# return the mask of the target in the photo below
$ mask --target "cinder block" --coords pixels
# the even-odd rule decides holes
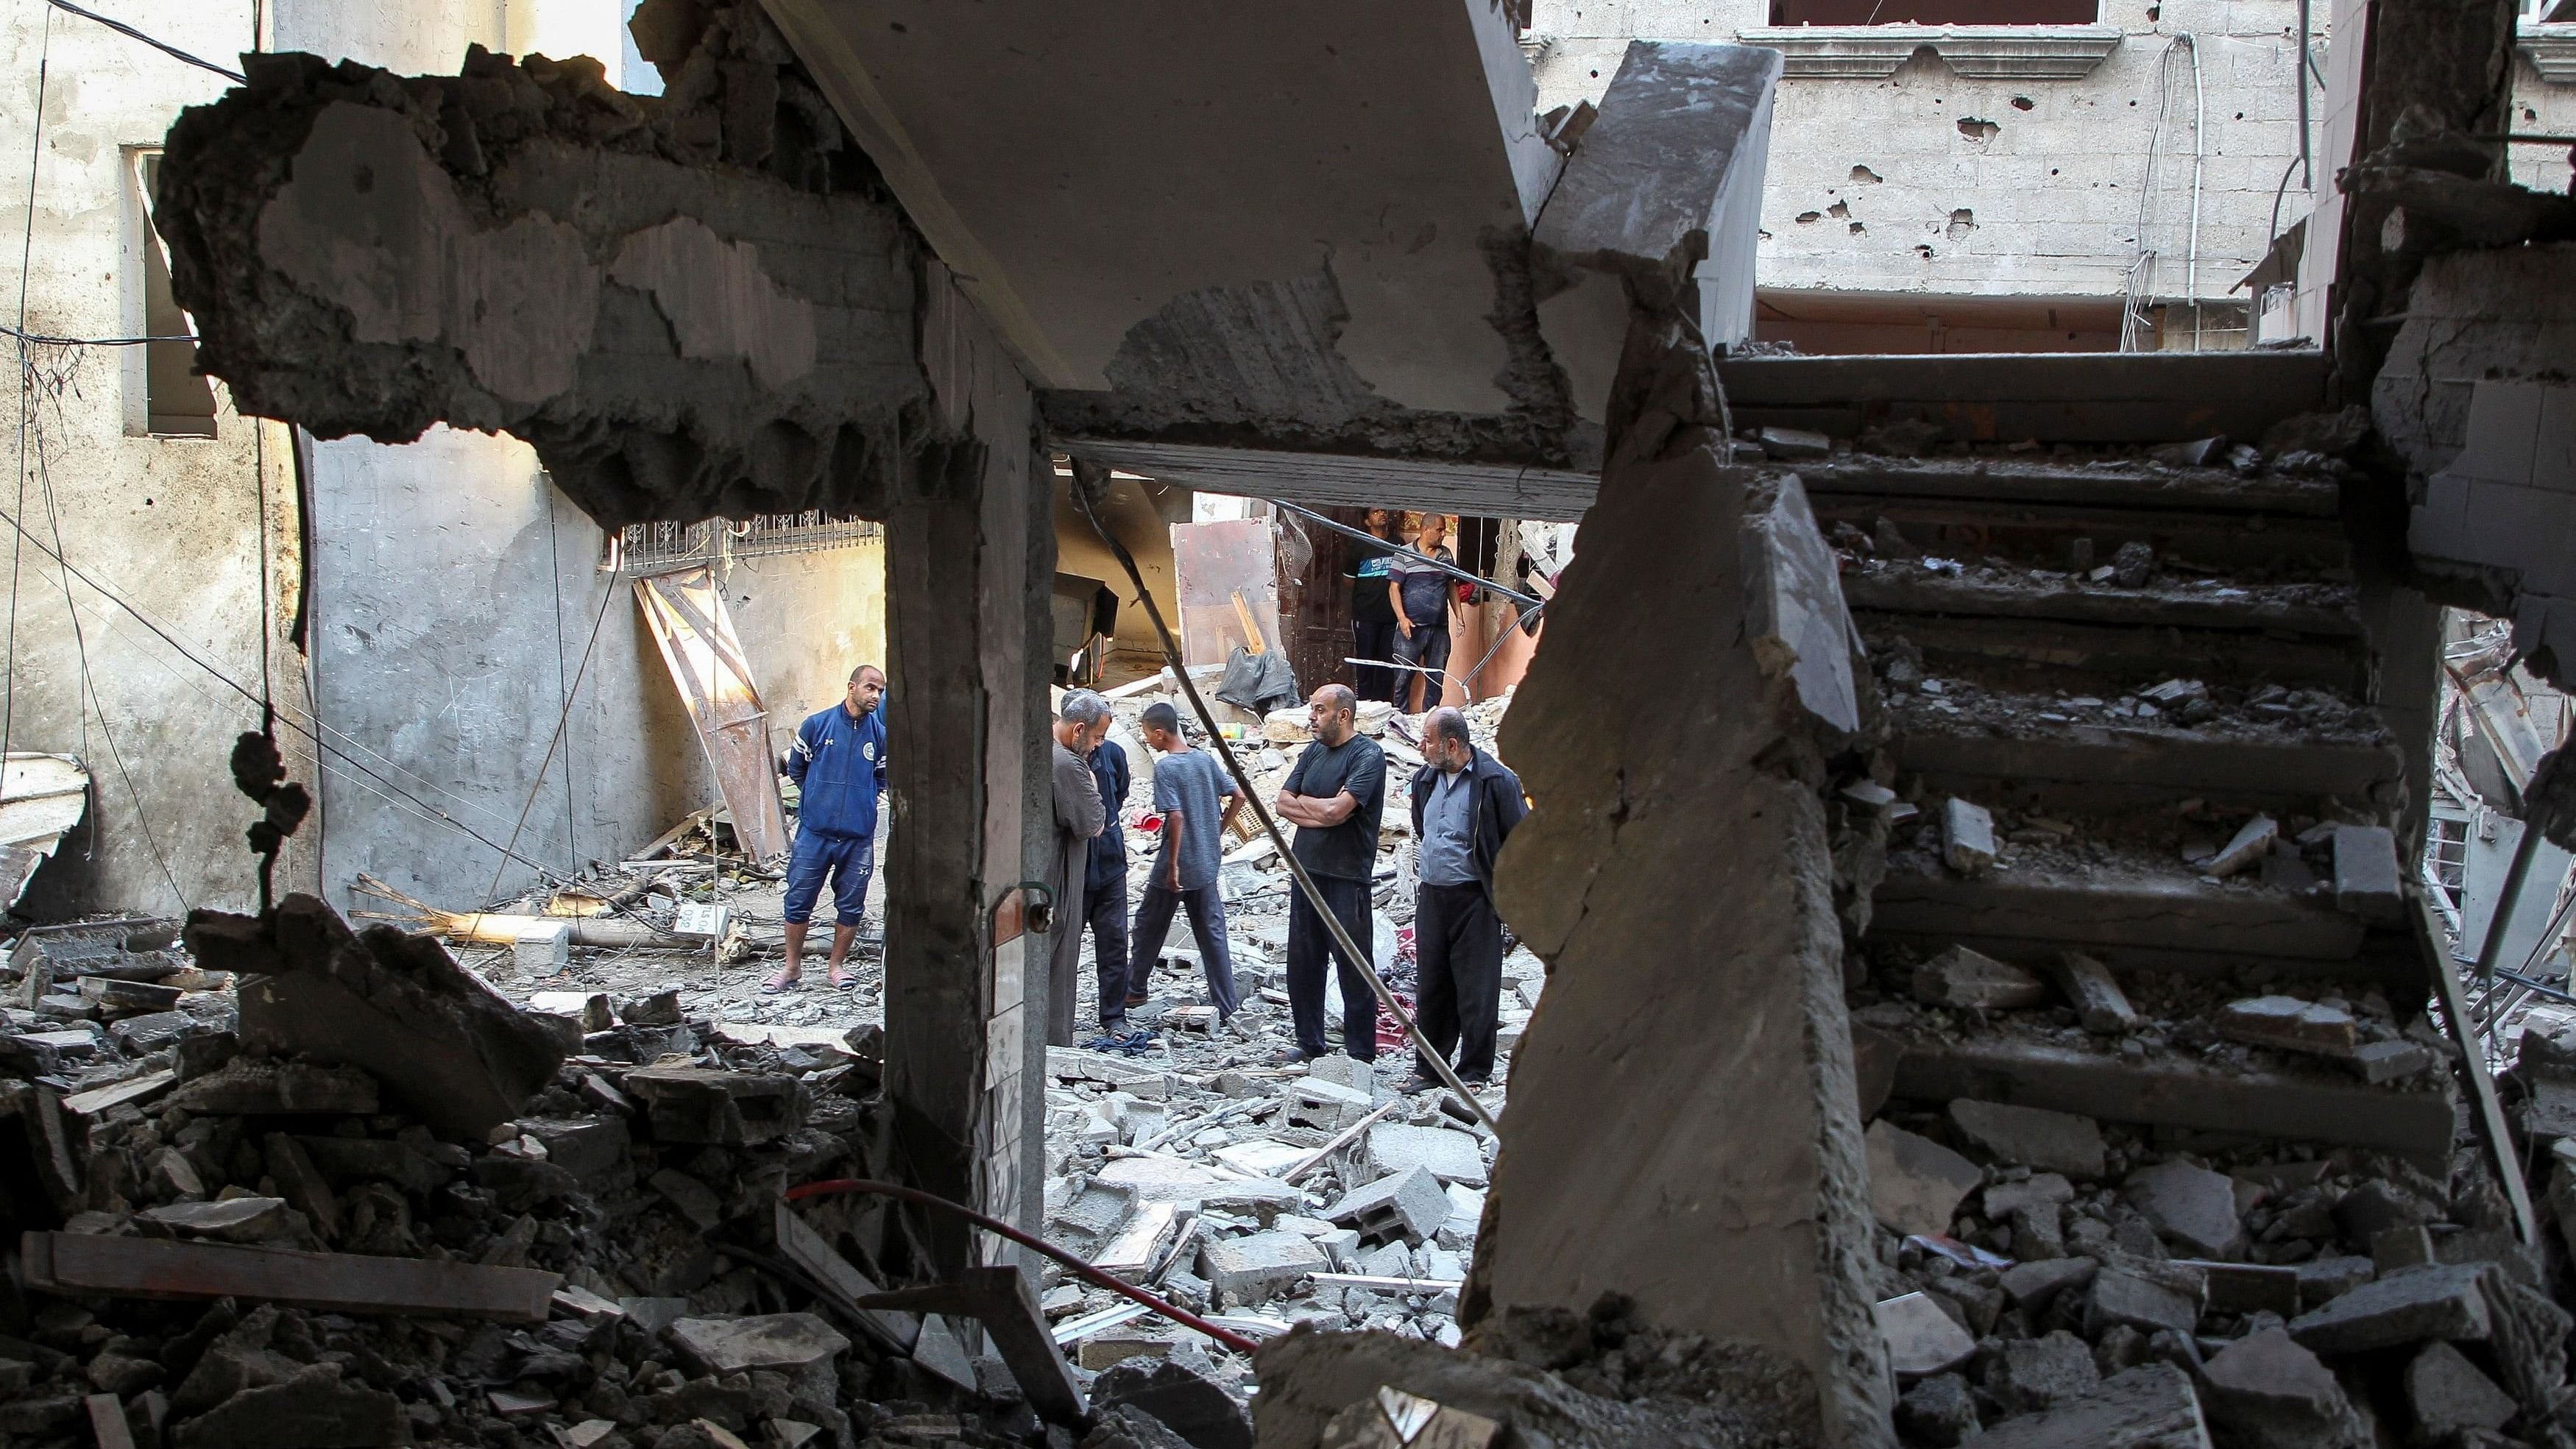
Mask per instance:
[[[522,932],[516,939],[513,948],[515,965],[522,974],[541,977],[560,973],[568,967],[571,928],[569,922],[552,922]]]
[[[2532,478],[2543,403],[2543,385],[2530,382],[2481,379],[2475,383],[2470,402],[2465,447],[2451,469],[2481,479],[2527,484]]]
[[[1400,1237],[1416,1243],[1434,1234],[1450,1213],[1450,1202],[1438,1178],[1426,1167],[1418,1165],[1358,1187],[1325,1211],[1326,1219],[1355,1228],[1364,1240],[1374,1243]]]
[[[1329,1270],[1327,1255],[1302,1233],[1267,1231],[1206,1244],[1200,1256],[1201,1274],[1216,1292],[1240,1304],[1259,1303],[1302,1276]]]

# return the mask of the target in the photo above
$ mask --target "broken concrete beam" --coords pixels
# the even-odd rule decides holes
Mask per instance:
[[[2234,1185],[2229,1176],[2195,1166],[2178,1158],[2130,1173],[2121,1188],[2121,1196],[2163,1237],[2189,1248],[2194,1257],[2227,1258],[2243,1245],[2244,1231],[2236,1210]]]
[[[1902,1380],[1920,1378],[1958,1367],[1975,1354],[1978,1340],[1927,1293],[1917,1291],[1882,1301],[1875,1306],[1876,1321],[1887,1345],[1889,1368]]]
[[[2080,952],[2062,952],[2053,977],[2077,1013],[2084,1030],[2108,1036],[2134,1030],[2144,1023],[2105,964]]]
[[[561,1276],[550,1272],[456,1262],[65,1233],[29,1232],[22,1237],[21,1248],[29,1284],[57,1294],[181,1299],[244,1298],[334,1312],[415,1314],[543,1323]]]
[[[546,1159],[579,1178],[590,1179],[605,1175],[628,1161],[631,1138],[625,1121],[616,1115],[586,1117],[521,1119],[515,1124],[522,1135],[532,1138],[546,1149]]]
[[[1981,1449],[2062,1449],[2079,1444],[2087,1449],[2209,1449],[2208,1427],[2189,1375],[2169,1363],[2155,1362],[2130,1369],[2105,1380],[2099,1388],[2058,1408],[2003,1420],[1973,1441]]]
[[[1488,1176],[1477,1137],[1442,1127],[1417,1127],[1396,1123],[1379,1123],[1368,1130],[1366,1158],[1370,1173],[1377,1176],[1399,1174],[1417,1166],[1426,1167],[1442,1184],[1457,1183],[1473,1188],[1487,1187]]]
[[[2339,1058],[2349,1058],[2358,1046],[2358,1023],[2350,1011],[2281,994],[2232,1001],[2219,1010],[2214,1023],[2221,1037],[2251,1045]]]
[[[1179,1204],[1166,1202],[1150,1204],[1126,1223],[1108,1243],[1091,1256],[1092,1266],[1124,1281],[1140,1284],[1161,1259],[1174,1230]]]
[[[1780,460],[1815,459],[1829,457],[1833,450],[1833,440],[1828,434],[1810,430],[1766,425],[1757,431],[1756,438],[1766,456]]]
[[[1383,1243],[1399,1238],[1417,1245],[1433,1236],[1448,1215],[1449,1201],[1439,1179],[1428,1166],[1417,1164],[1401,1172],[1388,1174],[1349,1192],[1324,1212],[1326,1220],[1357,1228],[1364,1242]]]
[[[2432,1051],[2420,1043],[2401,1038],[2359,1044],[2344,1062],[2367,1083],[2379,1085],[2415,1077],[2430,1069],[2436,1061]]]
[[[2478,1340],[2488,1338],[2491,1328],[2488,1302],[2480,1280],[2493,1269],[2485,1265],[2436,1265],[2403,1270],[2361,1285],[2289,1323],[2287,1331],[2303,1345],[2319,1353],[2338,1354],[2401,1346],[2430,1340]]]
[[[2091,1118],[2039,1108],[2014,1106],[1963,1098],[1951,1102],[1947,1111],[1952,1121],[1967,1138],[2002,1163],[2024,1165],[2042,1173],[2062,1173],[2075,1178],[2096,1179],[2104,1173],[2105,1146],[2098,1124]]]
[[[1516,693],[1501,745],[1535,798],[1611,800],[1651,776],[1657,808],[1621,819],[1613,810],[1536,812],[1498,863],[1497,904],[1549,970],[1547,997],[1513,1059],[1514,1106],[1504,1117],[1488,1218],[1459,1304],[1462,1327],[1508,1305],[1550,1305],[1581,1313],[1607,1289],[1627,1294],[1659,1326],[1768,1347],[1814,1376],[1827,1439],[1866,1444],[1885,1434],[1891,1396],[1874,1309],[1868,1167],[1856,1110],[1823,783],[1832,780],[1825,730],[1755,658],[1744,633],[1743,478],[1731,468],[1705,346],[1642,312],[1634,324],[1602,488],[1550,611],[1551,640]],[[1682,669],[1621,599],[1628,580],[1650,576],[1715,610]],[[1730,1021],[1724,1070],[1710,1069],[1708,1021]],[[1674,859],[1706,863],[1686,881],[1667,869]],[[1652,1002],[1695,1000],[1695,1013],[1655,1011]]]
[[[1860,707],[1852,659],[1859,649],[1857,632],[1843,599],[1835,554],[1820,532],[1799,479],[1792,475],[1757,482],[1747,492],[1742,527],[1747,640],[1764,674],[1789,681],[1797,702],[1827,728],[1847,734],[1859,729]]]
[[[2277,822],[2267,815],[2258,815],[2245,823],[2217,853],[2205,861],[2192,863],[2205,874],[2223,878],[2237,873],[2254,864],[2270,851],[2279,834]]]
[[[270,1132],[263,1143],[266,1171],[288,1203],[304,1215],[326,1242],[337,1239],[340,1223],[337,1197],[317,1166],[294,1137],[282,1132]]]
[[[2240,1338],[2207,1361],[2202,1376],[2202,1403],[2211,1423],[2223,1436],[2252,1445],[2343,1445],[2369,1442],[2364,1423],[2332,1371],[2282,1329],[2268,1328]]]
[[[626,1073],[623,1089],[646,1103],[649,1127],[657,1141],[742,1147],[775,1140],[803,1126],[809,1095],[801,1080],[791,1074],[742,1072],[693,1067],[647,1067]]]
[[[1311,1273],[1329,1271],[1330,1263],[1309,1238],[1294,1232],[1266,1231],[1242,1237],[1208,1242],[1200,1252],[1200,1274],[1217,1293],[1237,1304],[1247,1305],[1262,1302],[1284,1287]]]
[[[1952,870],[1967,876],[1981,875],[1996,862],[1997,854],[1992,816],[1985,808],[1963,798],[1953,796],[1944,801],[1942,816],[1943,862]]]
[[[363,1067],[433,1129],[452,1139],[479,1139],[518,1110],[552,1075],[564,1055],[551,1033],[454,961],[434,938],[378,924],[355,934],[329,905],[306,894],[288,895],[269,922],[204,910],[192,912],[186,930],[187,947],[200,963],[247,976],[240,989],[240,1036],[247,1047]]]
[[[1903,1130],[1883,1119],[1871,1125],[1864,1138],[1869,1177],[1870,1207],[1880,1222],[1899,1234],[1948,1235],[1960,1200],[1983,1183],[1983,1172],[1965,1158],[1929,1138]]]
[[[2448,1159],[2453,1117],[2447,1093],[2418,1091],[2390,1092],[2346,1078],[2333,1079],[2283,1072],[2236,1070],[2170,1056],[2140,1063],[2091,1051],[1987,1034],[1950,1041],[1911,1039],[1899,1061],[1894,1092],[1900,1098],[1941,1104],[1959,1097],[2038,1104],[2106,1120],[2176,1126],[2380,1148],[2436,1163]]]
[[[200,1114],[238,1116],[322,1115],[368,1115],[379,1111],[379,1087],[373,1075],[353,1067],[336,1067],[262,1057],[236,1056],[219,1070],[181,1083],[171,1094],[167,1105]]]
[[[1915,998],[1927,1004],[1957,1009],[2010,1010],[2041,1005],[2049,999],[2048,987],[2039,977],[2020,967],[1992,959],[1965,946],[1954,945],[1915,968],[1910,985]]]
[[[1092,1387],[1092,1407],[1104,1412],[1123,1404],[1141,1410],[1196,1449],[1254,1449],[1253,1428],[1244,1411],[1224,1389],[1182,1365],[1158,1358],[1151,1362],[1130,1362],[1104,1372]]]

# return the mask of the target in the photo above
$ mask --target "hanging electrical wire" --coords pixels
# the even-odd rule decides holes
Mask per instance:
[[[240,84],[247,84],[246,78],[242,73],[206,60],[158,39],[122,22],[86,9],[68,0],[47,0],[52,7],[108,28],[162,52],[174,58]]]

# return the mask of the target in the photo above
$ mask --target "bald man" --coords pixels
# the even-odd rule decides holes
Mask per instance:
[[[1278,1055],[1280,1065],[1315,1059],[1327,1054],[1324,969],[1328,952],[1337,961],[1344,1012],[1343,1050],[1356,1061],[1374,1061],[1376,1001],[1365,974],[1374,971],[1371,884],[1377,861],[1379,831],[1385,796],[1385,758],[1379,746],[1355,730],[1356,696],[1350,688],[1332,683],[1316,690],[1309,703],[1314,740],[1299,757],[1276,800],[1277,815],[1298,828],[1291,850],[1360,951],[1357,961],[1343,951],[1302,890],[1291,891],[1286,967],[1297,1046]]]

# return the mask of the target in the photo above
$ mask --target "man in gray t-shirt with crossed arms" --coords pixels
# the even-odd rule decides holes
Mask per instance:
[[[1145,708],[1140,719],[1147,745],[1160,756],[1153,771],[1153,804],[1161,818],[1161,842],[1133,920],[1127,988],[1131,995],[1141,992],[1164,945],[1176,905],[1186,908],[1202,961],[1209,997],[1224,1025],[1240,1005],[1231,969],[1223,902],[1217,884],[1225,831],[1245,799],[1212,756],[1188,746],[1173,705],[1158,702]]]

